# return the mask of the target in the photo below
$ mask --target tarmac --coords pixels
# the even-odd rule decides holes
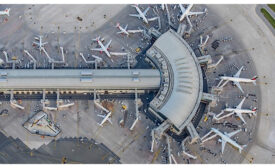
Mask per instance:
[[[36,149],[32,150],[27,147],[21,140],[6,136],[0,132],[0,163],[5,164],[36,164],[40,163],[49,164],[58,164],[62,163],[73,164],[81,164],[90,163],[99,164],[103,164],[110,163],[108,164],[116,163],[120,163],[119,160],[120,158],[115,155],[102,144],[96,144],[93,139],[81,138],[63,138],[52,142],[48,145],[42,145],[37,151]]]
[[[275,144],[274,137],[275,133],[274,114],[272,110],[272,103],[275,90],[272,67],[272,61],[274,57],[275,40],[273,35],[261,18],[256,13],[256,5],[195,5],[192,10],[199,11],[207,7],[209,12],[205,20],[200,17],[192,20],[196,30],[187,41],[196,51],[200,35],[211,35],[207,48],[214,61],[218,60],[221,54],[225,56],[224,61],[215,69],[206,72],[209,90],[218,83],[217,77],[222,74],[233,75],[241,65],[245,65],[246,70],[242,72],[241,77],[251,77],[256,74],[260,77],[256,87],[248,84],[242,86],[246,93],[255,94],[257,102],[253,101],[254,97],[249,97],[243,107],[248,108],[255,106],[259,108],[257,117],[244,117],[249,123],[241,128],[247,128],[249,132],[241,132],[237,139],[240,144],[249,144],[241,155],[236,150],[227,145],[223,156],[220,156],[220,145],[213,140],[209,142],[203,149],[197,144],[186,146],[195,156],[199,156],[197,160],[190,160],[183,158],[180,154],[180,144],[172,140],[173,154],[179,163],[274,163],[274,148]],[[16,11],[10,17],[8,23],[2,23],[0,36],[2,48],[15,55],[22,55],[22,47],[29,49],[39,59],[41,67],[50,68],[44,55],[39,55],[39,51],[31,46],[34,34],[47,34],[45,40],[50,43],[46,49],[56,59],[60,59],[56,51],[56,46],[64,46],[66,57],[68,61],[66,67],[76,67],[81,68],[86,66],[77,53],[82,52],[86,55],[90,53],[89,49],[92,39],[96,35],[104,36],[106,40],[113,39],[111,50],[122,51],[121,44],[132,56],[136,55],[134,49],[138,47],[145,48],[150,43],[145,40],[140,41],[140,36],[134,35],[129,38],[116,35],[115,22],[121,22],[125,26],[128,22],[130,27],[147,27],[138,19],[129,17],[128,13],[135,13],[134,9],[128,6],[121,5],[109,10],[115,13],[106,13],[106,20],[94,7],[90,8],[80,5],[74,9],[85,9],[79,13],[68,6],[63,7],[57,6],[55,12],[47,6],[31,5],[19,5],[12,8]],[[113,125],[107,123],[102,129],[97,123],[102,120],[96,115],[102,113],[94,107],[93,100],[73,100],[76,105],[70,109],[57,112],[50,112],[49,115],[54,122],[58,123],[62,131],[55,139],[46,137],[42,138],[36,135],[30,135],[21,125],[38,107],[39,101],[23,101],[23,105],[27,107],[26,111],[13,110],[4,102],[3,107],[9,109],[9,116],[1,118],[0,127],[2,132],[7,132],[15,139],[20,136],[22,141],[35,151],[44,149],[49,153],[55,153],[57,158],[55,163],[61,161],[62,155],[53,149],[54,143],[63,139],[74,139],[74,137],[86,137],[93,140],[97,143],[106,145],[112,152],[108,152],[100,161],[95,155],[94,162],[113,162],[114,159],[105,159],[110,157],[119,158],[121,163],[164,163],[166,155],[164,142],[159,142],[155,153],[150,152],[151,139],[150,132],[156,125],[143,114],[133,132],[129,130],[134,118],[134,101],[130,99],[111,99],[115,109],[112,117]],[[218,114],[225,105],[234,106],[238,104],[243,96],[237,88],[227,84],[219,97],[221,102],[210,110]],[[214,125],[210,119],[204,123],[201,119],[197,130],[202,137],[212,126],[217,127],[228,132],[235,130],[231,127],[226,127],[222,125]],[[113,63],[106,55],[101,55],[106,64],[101,67],[119,67],[124,58],[115,57]],[[234,41],[227,43],[222,43],[217,50],[212,50],[209,44],[215,40],[232,36]],[[126,116],[121,110],[122,101],[129,106],[125,128],[120,127],[118,123]],[[89,159],[90,155],[86,154],[84,160],[72,158],[68,153],[67,157],[73,162],[84,162]],[[240,121],[233,117],[226,120],[236,125],[241,125]],[[74,144],[66,143],[72,151],[80,151]],[[19,66],[25,67],[27,59],[24,59]],[[66,21],[63,25],[59,24],[64,16]],[[52,21],[49,25],[44,24],[49,21],[47,17]],[[68,24],[75,21],[77,26]],[[87,20],[93,20],[96,25],[89,25],[93,22]],[[83,21],[78,21],[78,15]],[[165,32],[167,27],[160,30]],[[66,10],[73,14],[66,14]],[[20,18],[24,10],[24,17]],[[2,162],[9,162],[8,158]],[[3,9],[8,5],[2,5]],[[174,10],[178,12],[177,6]],[[164,18],[162,22],[167,23]],[[99,4],[98,8],[103,8]],[[153,22],[153,26],[158,25]],[[152,12],[148,15],[153,16]],[[9,28],[12,24],[13,29]]]
[[[274,82],[275,82],[273,66],[273,61],[270,61],[275,59],[275,40],[274,36],[270,30],[266,25],[262,19],[258,16],[255,10],[257,5],[221,5],[220,7],[215,9],[216,14],[223,18],[228,18],[229,15],[232,20],[228,25],[236,34],[242,42],[245,48],[254,48],[254,50],[248,50],[247,52],[250,56],[254,63],[257,73],[259,77],[257,84],[260,89],[261,94],[261,98],[258,100],[259,104],[259,112],[257,116],[259,121],[256,127],[256,135],[253,144],[247,154],[251,158],[253,158],[251,162],[245,159],[242,163],[275,163],[275,159],[274,155],[275,151],[275,138],[274,140],[275,132],[275,126],[274,122],[275,118],[275,113],[273,109],[273,103],[275,92],[275,87]]]

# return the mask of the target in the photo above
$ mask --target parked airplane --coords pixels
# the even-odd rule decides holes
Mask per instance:
[[[40,51],[41,53],[43,47],[44,49],[44,45],[48,43],[49,42],[44,42],[43,44],[43,36],[39,35],[40,36],[35,37],[35,41],[36,40],[39,42],[33,41],[34,44],[38,46],[38,48]]]
[[[191,26],[192,26],[191,22],[189,18],[189,16],[190,16],[197,15],[195,16],[206,13],[207,9],[206,11],[206,8],[204,12],[192,12],[190,11],[193,6],[193,4],[190,4],[186,7],[188,8],[184,8],[181,3],[180,5],[179,3],[179,6],[181,10],[182,14],[180,18],[180,22],[181,22],[185,19],[183,18],[187,18],[187,20],[190,25]]]
[[[221,81],[219,83],[217,87],[218,87],[222,88],[223,87],[230,81],[231,81],[239,88],[242,93],[244,93],[244,92],[240,84],[240,82],[247,83],[254,83],[252,84],[256,85],[256,82],[257,76],[254,76],[254,77],[250,79],[246,78],[241,78],[239,77],[243,68],[243,65],[236,74],[232,77],[224,76],[220,77]],[[222,83],[224,80],[225,82],[222,85]]]
[[[216,137],[217,136],[221,137],[220,138],[218,141],[222,143],[222,154],[223,154],[226,143],[229,143],[234,146],[238,148],[240,153],[241,153],[241,152],[246,145],[240,145],[235,141],[230,138],[241,131],[241,129],[236,131],[230,132],[232,133],[227,133],[225,132],[223,133],[219,131],[219,130],[215,128],[211,128],[211,131],[201,138],[202,142],[203,143],[207,141]],[[213,133],[215,134],[209,137],[208,136],[212,133]],[[206,138],[207,137],[209,138]]]
[[[151,7],[148,7],[142,12],[138,6],[139,5],[130,5],[135,8],[138,13],[139,14],[129,14],[129,16],[138,17],[140,19],[141,17],[143,21],[147,24],[149,23],[149,21],[157,20],[155,18],[151,18],[147,19],[146,16],[147,13],[150,8]]]
[[[246,125],[246,123],[243,117],[242,118],[242,114],[251,114],[256,115],[256,112],[257,108],[253,108],[252,110],[248,109],[242,109],[242,106],[245,100],[245,98],[243,98],[239,105],[235,108],[226,108],[222,111],[225,111],[235,113]],[[226,118],[224,117],[218,118],[215,116],[213,117],[217,120],[221,120],[219,119]]]
[[[112,125],[112,122],[110,118],[111,114],[111,112],[110,112],[106,115],[96,115],[103,118],[103,119],[100,124],[99,122],[98,125],[101,125],[99,126],[103,127],[103,124],[107,121],[111,123]]]
[[[106,113],[106,115],[101,115],[99,114],[98,116],[103,118],[103,119],[100,124],[99,122],[98,125],[101,125],[99,126],[103,127],[103,124],[107,121],[109,121],[112,125],[112,123],[110,118],[112,113],[107,109],[100,104],[99,101],[100,100],[94,100],[94,103],[95,105]]]
[[[96,48],[90,49],[94,51],[99,51],[100,53],[105,52],[107,56],[111,58],[111,55],[109,51],[108,52],[109,48],[110,44],[111,44],[112,40],[111,40],[104,46],[100,38],[100,36],[95,39],[92,40],[97,41],[98,45],[99,43],[100,48]]]
[[[117,22],[116,27],[121,31],[116,33],[119,34],[126,34],[128,37],[130,33],[136,33],[143,32],[143,30],[127,30],[128,24],[124,27],[126,28],[121,27],[119,22],[118,24]]]
[[[10,13],[10,8],[6,8],[5,10],[1,11],[0,10],[0,15],[5,15],[10,16],[9,11]]]

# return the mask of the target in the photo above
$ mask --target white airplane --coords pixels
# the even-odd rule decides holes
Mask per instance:
[[[143,30],[127,30],[128,24],[124,27],[126,28],[121,27],[119,22],[118,24],[117,22],[116,27],[121,31],[116,33],[119,34],[126,34],[128,37],[130,33],[136,33],[143,32]]]
[[[206,11],[206,8],[204,12],[192,12],[190,11],[193,6],[193,4],[190,4],[186,7],[188,8],[184,8],[181,3],[180,5],[179,3],[179,6],[181,10],[182,14],[180,18],[180,22],[181,22],[185,19],[183,18],[187,18],[188,23],[191,25],[192,25],[190,20],[189,17],[190,16],[197,15],[195,16],[206,13],[207,9]]]
[[[41,53],[42,49],[42,48],[44,48],[44,45],[48,43],[49,42],[43,42],[43,36],[39,35],[41,36],[35,37],[35,40],[37,40],[32,42],[37,45]],[[36,42],[37,41],[39,42]]]
[[[247,146],[245,145],[240,145],[235,141],[230,138],[241,131],[241,129],[239,130],[234,131],[230,133],[228,133],[224,132],[224,134],[217,129],[213,128],[211,128],[211,131],[201,138],[202,142],[203,143],[207,141],[216,137],[217,136],[221,137],[220,138],[218,141],[222,143],[222,154],[223,154],[226,143],[229,143],[234,146],[238,148],[240,153],[244,149],[242,148]],[[215,134],[209,137],[208,136],[212,133],[213,133]],[[209,138],[206,138],[207,137]]]
[[[107,121],[109,121],[112,125],[112,123],[110,118],[112,113],[107,109],[100,104],[99,101],[100,100],[94,100],[94,103],[95,105],[106,113],[106,115],[100,115],[100,114],[96,116],[102,117],[103,119],[100,124],[99,122],[98,125],[101,125],[99,126],[103,127],[103,124]]]
[[[94,48],[90,50],[95,51],[99,51],[100,53],[105,52],[107,56],[111,58],[111,55],[109,51],[108,52],[109,48],[110,45],[112,41],[111,39],[105,46],[103,45],[101,40],[100,37],[100,36],[95,39],[92,40],[97,41],[98,45],[99,43],[100,48]]]
[[[246,78],[241,78],[239,77],[243,68],[243,65],[236,74],[232,77],[224,76],[220,77],[221,81],[219,83],[217,87],[223,88],[221,87],[223,87],[230,81],[231,81],[239,88],[242,93],[244,93],[244,92],[240,84],[240,82],[247,83],[254,83],[252,84],[256,85],[256,82],[257,76],[254,76],[254,77],[250,79]],[[220,84],[224,81],[225,81],[222,85]]]
[[[0,10],[0,15],[5,15],[10,16],[9,11],[10,13],[10,8],[6,8],[5,10],[1,11]]]
[[[242,114],[251,114],[256,115],[256,112],[257,108],[253,108],[252,110],[248,109],[242,109],[242,106],[246,98],[243,98],[239,105],[235,108],[225,108],[224,111],[230,112],[234,112],[246,125],[246,123],[243,117],[242,118]]]
[[[101,125],[99,126],[103,127],[103,124],[107,121],[111,123],[112,125],[112,122],[110,118],[111,114],[111,112],[110,112],[106,115],[96,115],[103,118],[103,119],[100,124],[99,122],[98,125]]]
[[[145,12],[142,12],[138,6],[139,5],[130,5],[135,8],[138,13],[139,14],[129,14],[129,16],[138,17],[140,19],[141,17],[143,21],[147,24],[148,24],[150,20],[151,21],[155,20],[155,18],[151,18],[147,19],[146,16],[147,13],[150,8],[151,7],[146,7],[148,8],[143,11]]]

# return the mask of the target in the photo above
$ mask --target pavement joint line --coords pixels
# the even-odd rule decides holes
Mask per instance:
[[[5,159],[8,155],[6,153],[2,152],[0,152],[0,156],[4,157]]]
[[[1,134],[2,133],[7,137],[9,137],[6,131],[1,128],[0,129]]]
[[[143,134],[138,132],[134,137],[132,136],[130,137],[134,138],[127,144],[125,144],[127,145],[123,147],[122,150],[120,148],[119,151],[118,156],[121,156],[122,153],[125,152],[126,149],[128,149],[128,147],[136,141],[140,136],[141,135]],[[143,133],[147,131],[145,129],[145,131]]]
[[[152,162],[151,160],[151,163],[154,163],[157,159],[162,148],[161,145],[159,145],[158,149],[155,153],[154,151]]]

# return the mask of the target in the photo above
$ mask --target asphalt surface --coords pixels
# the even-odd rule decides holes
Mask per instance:
[[[195,31],[187,41],[195,51],[199,40],[199,35],[210,35],[210,39],[209,44],[215,40],[233,35],[234,43],[222,43],[218,49],[213,51],[208,44],[207,48],[215,61],[219,58],[218,55],[223,54],[226,56],[222,64],[215,69],[206,72],[207,87],[210,89],[217,84],[216,78],[221,74],[233,75],[239,66],[245,65],[248,70],[244,71],[241,76],[248,77],[256,74],[254,65],[247,62],[252,62],[248,52],[240,38],[233,29],[227,26],[239,18],[234,12],[229,15],[223,17],[216,13],[217,10],[230,9],[230,7],[213,6],[209,5],[210,10],[206,20],[202,21],[201,17],[198,19],[192,19]],[[137,131],[129,133],[127,129],[121,130],[116,124],[111,127],[105,127],[100,134],[94,132],[96,122],[91,117],[97,118],[92,106],[92,102],[79,101],[80,106],[72,109],[71,111],[65,111],[61,113],[68,114],[68,122],[63,121],[62,117],[58,118],[63,127],[67,129],[63,136],[77,136],[76,132],[74,128],[70,128],[75,122],[75,111],[84,111],[81,124],[83,125],[80,130],[81,135],[95,136],[115,153],[119,155],[123,163],[149,163],[148,158],[151,158],[153,154],[149,152],[150,144],[150,132],[148,128],[152,128],[152,124],[142,117],[141,121],[137,126]],[[56,40],[67,49],[68,57],[68,67],[76,67],[81,68],[87,65],[77,56],[77,52],[83,51],[85,56],[89,51],[87,46],[90,42],[91,36],[91,31],[84,30],[77,27],[76,31],[68,32],[66,34],[53,30],[56,34],[48,33],[47,41],[54,41],[51,46],[47,47],[47,51],[54,53],[56,52]],[[207,144],[207,150],[200,149],[198,144],[186,146],[188,149],[197,154],[202,158],[190,163],[239,163],[248,158],[245,154],[240,154],[234,149],[227,146],[224,155],[220,157],[220,145],[213,140]],[[114,24],[107,23],[98,30],[93,30],[93,35],[98,34],[104,36],[106,40],[113,39],[113,44],[111,49],[114,51],[121,51],[121,44],[125,45],[126,51],[134,55],[134,49],[139,46],[144,49],[150,45],[150,41],[146,41],[140,42],[141,37],[135,35],[129,39],[115,34],[116,30],[112,27]],[[33,39],[33,35],[39,27],[35,25],[35,29],[31,29],[31,31],[28,35],[17,32],[20,36],[14,38],[3,38],[7,35],[2,33],[3,43],[10,53],[20,55],[22,48],[21,44],[17,44],[20,38],[24,38],[25,43],[23,47],[31,48],[30,44]],[[239,103],[241,94],[238,89],[229,84],[224,89],[220,97],[220,101],[218,106],[211,109],[214,113],[219,113],[222,108],[227,104],[233,106]],[[228,126],[221,124],[213,124],[210,119],[205,122],[200,121],[205,110],[201,110],[198,114],[195,123],[199,121],[198,131],[201,136],[208,132],[211,127],[217,127],[223,131],[229,132],[235,129],[232,125]],[[129,18],[128,13],[134,13],[133,8],[127,7],[120,13],[114,17],[114,21],[124,21],[130,23],[129,26],[140,25],[141,21],[137,19]],[[250,150],[250,141],[248,141],[251,136],[247,133],[242,132],[238,139],[238,143],[245,144],[249,143],[249,147],[245,149]],[[117,67],[118,69],[122,59],[117,57],[113,64],[104,54],[102,58],[106,61],[108,68]],[[249,121],[247,127],[254,137],[256,122],[255,118],[250,118],[246,117],[244,118]],[[245,85],[244,89],[246,93],[255,93],[260,100],[259,90],[253,86]],[[176,156],[180,148],[177,142],[172,143],[175,158],[182,161],[182,156]],[[33,11],[30,15],[35,16],[40,9],[46,10],[48,7],[31,7]],[[253,102],[250,97],[245,107],[258,106],[258,103]],[[50,68],[45,59],[41,59],[40,67],[45,68]],[[83,160],[74,158],[67,154],[66,157],[73,162],[86,162]],[[121,117],[118,109],[112,119],[118,122]],[[234,118],[227,119],[235,125],[242,125],[239,121]],[[146,63],[141,59],[142,55],[136,59],[140,59],[136,65],[142,67]],[[74,148],[75,142],[67,146],[74,153],[77,149]],[[60,162],[63,154],[56,154],[57,158],[54,162]],[[199,11],[205,7],[196,5],[192,10]],[[22,30],[29,31],[28,26],[21,24]],[[54,147],[49,145],[46,151],[54,151]],[[6,32],[10,28],[6,26],[2,29]],[[160,30],[165,33],[167,26]],[[25,67],[26,61],[19,66]],[[17,49],[10,50],[16,44]],[[37,50],[31,50],[35,53],[39,56]],[[54,98],[56,95],[49,95],[49,98]],[[163,19],[162,22],[167,24],[167,20]],[[160,12],[163,18],[165,18],[165,14]],[[90,130],[85,124],[89,123]],[[21,6],[17,6],[18,12]],[[81,45],[77,42],[81,39]],[[151,118],[147,114],[145,118]],[[55,53],[55,58],[58,59],[58,57]],[[75,98],[80,98],[78,94]],[[12,33],[11,29],[8,34]],[[46,149],[43,145],[41,148]],[[177,7],[174,11],[178,11]],[[153,15],[151,11],[150,16]],[[153,26],[158,25],[154,23]],[[244,29],[239,31],[245,31]],[[139,136],[144,138],[138,138]]]
[[[14,139],[6,136],[0,132],[0,163],[18,164],[22,164],[53,163],[58,164],[62,163],[73,164],[100,164],[113,163],[115,164],[120,163],[120,158],[117,156],[104,145],[97,143],[93,140],[90,140],[86,138],[71,138],[59,139],[50,143],[51,144],[41,146],[38,150],[30,150],[22,141],[18,139]]]

